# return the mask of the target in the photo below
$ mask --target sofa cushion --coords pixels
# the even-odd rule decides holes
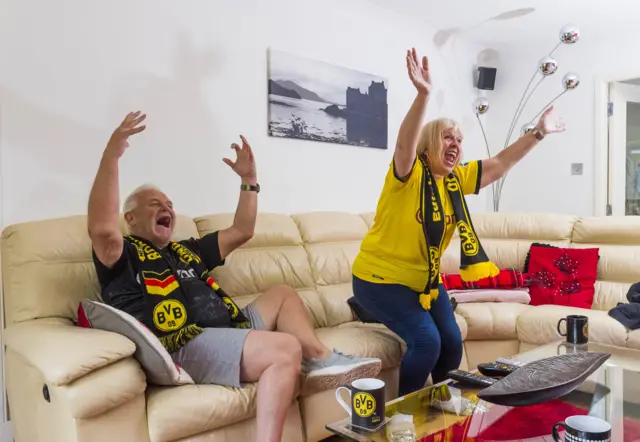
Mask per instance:
[[[74,326],[69,320],[57,318],[44,318],[31,321],[26,321],[6,328],[4,334],[4,342],[6,347],[14,351],[27,360],[29,364],[38,369],[47,383],[56,386],[67,385],[92,372],[133,355],[135,351],[135,344],[124,336],[118,334],[96,329],[86,329]]]
[[[235,423],[255,416],[256,410],[256,404],[257,384],[248,384],[243,388],[231,388],[214,385],[187,385],[175,387],[149,387],[147,391],[147,414],[150,442],[169,442]]]
[[[627,345],[627,347],[632,349],[639,350],[640,350],[640,329],[635,329],[637,330],[630,330],[628,334]]]
[[[171,385],[194,384],[193,380],[187,372],[175,363],[158,338],[144,325],[129,314],[103,303],[86,299],[81,302],[78,308],[78,327],[93,328],[117,333],[131,340],[136,346],[135,357],[143,368],[151,384],[162,385]]]
[[[600,251],[595,297],[592,309],[608,310],[614,307],[619,302],[626,302],[626,294],[630,285],[640,280],[640,217],[635,216],[615,217],[588,217],[579,219],[575,224],[571,247],[579,248],[598,247]]]
[[[306,289],[313,288],[313,281],[308,256],[304,249],[299,230],[291,217],[286,215],[264,213],[258,215],[253,238],[229,255],[224,266],[217,267],[213,272],[213,276],[231,297],[258,294],[276,285],[288,285],[298,289]],[[233,214],[220,214],[201,217],[195,219],[198,231],[201,236],[229,227],[233,221]]]
[[[595,294],[592,309],[599,310],[608,311],[616,306],[619,302],[626,302],[626,295],[631,283],[608,281],[596,281],[595,286]]]
[[[380,324],[365,324],[357,322],[343,324],[339,327],[317,329],[316,332],[319,339],[328,347],[350,355],[361,357],[375,357],[380,359],[382,363],[382,369],[393,368],[399,366],[403,353],[402,349],[403,343],[396,335]]]
[[[532,308],[520,315],[517,322],[518,339],[522,342],[538,345],[542,345],[565,339],[557,333],[557,325],[559,320],[569,315],[586,315],[589,319],[589,339],[594,342],[622,347],[626,347],[627,337],[627,329],[616,320],[608,316],[608,312],[553,305],[545,305]]]
[[[347,327],[355,327],[368,328],[382,332],[392,336],[401,343],[404,348],[405,342],[398,336],[394,333],[390,331],[387,327],[382,324],[378,323],[366,323],[359,321],[355,321],[339,325],[340,328]],[[454,316],[459,327],[463,341],[466,340],[468,331],[466,322],[464,318],[455,312]]]
[[[472,340],[498,340],[513,339],[517,338],[516,325],[517,319],[520,315],[529,310],[531,306],[519,303],[496,302],[488,302],[484,303],[467,303],[459,304],[455,312],[464,318],[468,331],[465,339]]]
[[[348,283],[324,286],[318,286],[317,289],[318,296],[323,307],[326,317],[326,325],[330,327],[353,321],[356,319],[352,310],[347,301],[354,296],[351,282]]]
[[[531,246],[526,270],[533,279],[530,289],[531,305],[543,305],[550,304],[584,308],[588,310],[592,307],[598,262],[598,248],[558,248],[535,244]]]

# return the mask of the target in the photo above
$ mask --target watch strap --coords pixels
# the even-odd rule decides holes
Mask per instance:
[[[260,185],[258,184],[255,185],[241,184],[241,190],[244,191],[254,191],[257,193],[261,192],[260,191]]]
[[[532,133],[536,138],[536,139],[540,141],[544,139],[545,136],[542,133],[536,126],[532,131]]]

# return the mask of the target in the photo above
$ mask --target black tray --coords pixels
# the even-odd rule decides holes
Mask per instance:
[[[537,404],[559,398],[571,392],[602,365],[611,355],[607,353],[592,352],[592,353],[583,352],[561,355],[539,360],[529,363],[490,386],[480,391],[477,396],[481,399],[494,404],[509,406],[524,406]]]

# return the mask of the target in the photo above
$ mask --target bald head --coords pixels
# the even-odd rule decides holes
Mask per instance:
[[[154,244],[156,247],[163,248],[167,246],[171,238],[175,225],[175,213],[173,210],[173,205],[169,198],[157,187],[149,184],[145,184],[135,189],[126,199],[123,208],[123,210],[128,229],[131,234],[142,238]]]

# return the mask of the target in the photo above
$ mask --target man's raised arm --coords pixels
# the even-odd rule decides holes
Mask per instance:
[[[221,259],[225,259],[230,253],[253,237],[257,214],[257,194],[258,192],[257,175],[254,156],[250,145],[243,135],[241,137],[243,143],[241,147],[234,143],[231,147],[236,151],[237,158],[235,162],[225,157],[223,161],[227,164],[240,176],[242,188],[237,208],[232,226],[219,232],[218,241]]]
[[[119,192],[118,161],[129,145],[128,140],[129,136],[136,134],[144,130],[146,126],[139,124],[147,117],[139,112],[129,113],[121,124],[113,133],[106,147],[90,194],[88,208],[88,229],[94,250],[101,263],[108,267],[113,266],[121,256],[123,245],[123,239],[119,227]]]

